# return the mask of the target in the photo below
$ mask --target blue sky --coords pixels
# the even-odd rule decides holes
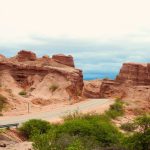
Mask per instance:
[[[21,49],[31,50],[37,53],[38,57],[46,54],[51,55],[58,53],[70,54],[74,56],[76,67],[83,69],[84,77],[87,79],[101,78],[106,77],[114,78],[119,71],[119,70],[123,62],[150,62],[150,16],[149,18],[150,10],[149,8],[150,4],[150,0],[75,0],[33,0],[0,0],[0,53],[10,57],[16,54]]]

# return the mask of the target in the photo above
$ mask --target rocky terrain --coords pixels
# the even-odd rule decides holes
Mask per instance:
[[[75,101],[79,99],[82,92],[83,84],[83,76],[81,70],[75,68],[73,58],[72,56],[66,56],[61,54],[55,55],[50,58],[46,55],[41,58],[37,58],[36,54],[32,52],[23,50],[18,52],[17,56],[11,58],[7,58],[1,54],[0,59],[0,94],[6,97],[9,105],[9,109],[13,110],[22,109],[26,102],[30,102],[34,105],[47,105],[53,103],[60,103],[64,101]]]
[[[22,50],[15,56],[10,58],[0,55],[0,95],[4,96],[7,100],[7,105],[4,110],[3,114],[6,115],[6,114],[10,115],[12,111],[16,112],[24,110],[27,110],[27,105],[29,102],[33,110],[37,111],[37,106],[46,106],[54,103],[56,108],[58,103],[59,104],[66,102],[76,102],[82,99],[87,98],[121,98],[129,104],[127,110],[132,112],[134,108],[136,113],[140,110],[146,111],[150,111],[150,64],[128,63],[124,63],[120,71],[115,80],[106,79],[100,80],[101,79],[87,81],[83,81],[82,70],[76,69],[74,63],[73,56],[66,56],[62,54],[53,55],[51,58],[47,55],[40,58],[38,58],[34,52]]]
[[[135,113],[139,113],[142,111],[147,112],[145,111],[150,111],[150,64],[127,63],[124,63],[118,75],[115,80],[111,80],[107,79],[101,80],[90,81],[89,80],[87,84],[85,84],[84,89],[83,96],[87,97],[100,98],[118,98],[123,99],[127,104],[128,102],[127,110],[130,114],[130,111]]]

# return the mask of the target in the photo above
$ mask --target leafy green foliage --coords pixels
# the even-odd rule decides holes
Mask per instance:
[[[70,144],[70,146],[65,150],[86,150],[86,149],[83,144],[80,140],[75,140],[74,142]]]
[[[111,105],[109,110],[107,112],[106,110],[106,115],[111,118],[114,119],[119,116],[122,116],[124,114],[123,103],[120,99],[117,99],[114,104]]]
[[[31,138],[35,135],[47,133],[49,130],[50,129],[52,128],[52,125],[51,125],[46,121],[34,119],[33,119],[31,120],[30,120],[24,123],[23,124],[19,129],[23,135],[27,138]]]
[[[33,145],[32,143],[34,150],[55,150],[56,149],[55,140],[54,141],[55,137],[55,133],[54,132],[50,132],[48,133],[41,134],[39,135],[40,134],[36,134],[32,137]]]
[[[120,142],[119,141],[119,140],[122,136],[122,134],[118,131],[116,127],[113,126],[111,122],[107,117],[108,116],[100,115],[90,115],[86,114],[85,116],[83,115],[77,116],[77,118],[66,120],[63,125],[59,126],[59,127],[57,130],[57,134],[59,135],[65,133],[66,133],[72,136],[76,136],[84,138],[88,136],[89,139],[94,137],[95,140],[98,141],[101,146],[107,146],[114,145]]]
[[[145,114],[145,115],[140,116],[135,119],[135,122],[137,130],[135,131],[133,135],[130,136],[125,139],[125,144],[128,149],[133,150],[149,150],[150,148],[150,116],[149,114]]]

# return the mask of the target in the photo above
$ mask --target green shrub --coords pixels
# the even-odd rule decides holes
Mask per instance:
[[[55,138],[55,134],[52,132],[44,134],[38,135],[40,134],[35,134],[32,138],[33,142],[32,147],[33,145],[34,150],[56,150]]]
[[[144,132],[148,129],[150,129],[150,114],[146,114],[142,115],[136,118],[135,121],[135,122],[137,125],[141,130],[141,132]]]
[[[33,119],[31,120],[30,120],[24,123],[23,124],[19,129],[23,135],[27,138],[32,138],[34,135],[47,133],[52,127],[49,122],[43,120]]]
[[[100,142],[102,146],[106,145],[109,146],[113,144],[119,143],[119,138],[121,138],[121,133],[110,123],[112,122],[107,121],[104,119],[101,120],[99,117],[99,121],[97,118],[92,119],[92,116],[91,118],[85,119],[77,119],[79,118],[72,120],[67,121],[62,125],[60,126],[58,130],[57,129],[58,134],[67,133],[70,135],[74,136],[85,137],[89,136],[90,137],[95,137],[96,140]]]
[[[77,139],[78,140],[72,141],[74,142],[70,144],[70,146],[65,150],[86,150],[86,149],[81,141]]]
[[[111,118],[114,119],[119,116],[122,116],[124,114],[123,103],[121,100],[117,99],[114,104],[111,105],[109,110],[107,112],[106,110],[106,115]]]
[[[124,143],[124,145],[128,148],[126,149],[133,150],[150,150],[150,116],[149,114],[145,114],[141,116],[140,116],[135,119],[135,122],[137,130],[136,129],[132,135],[125,138]]]
[[[125,131],[131,132],[135,130],[136,129],[136,125],[134,123],[130,123],[129,122],[122,124],[120,128]]]
[[[25,91],[22,91],[18,93],[20,94],[18,95],[25,96],[27,95],[27,92]]]
[[[6,103],[7,99],[7,98],[0,94],[0,115],[3,115],[1,113]]]
[[[57,84],[52,84],[49,88],[49,90],[53,92],[57,90],[59,87]]]

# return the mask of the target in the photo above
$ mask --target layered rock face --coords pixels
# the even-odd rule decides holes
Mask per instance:
[[[84,86],[82,95],[87,98],[99,98],[100,96],[100,89],[102,82],[101,80],[93,80],[89,81],[84,81]]]
[[[127,105],[125,106],[125,110],[127,114],[138,115],[142,113],[149,112],[150,112],[150,64],[127,63],[124,63],[119,73],[115,80],[105,79],[101,80],[97,80],[97,82],[94,81],[96,80],[90,81],[85,81],[84,89],[83,92],[83,96],[87,98],[103,98],[114,99],[119,98],[123,100]]]
[[[25,50],[21,51],[20,51],[16,57],[8,58],[4,59],[0,59],[0,74],[4,76],[3,77],[7,75],[7,79],[1,78],[1,84],[2,88],[12,89],[11,90],[12,94],[14,94],[14,96],[19,95],[19,90],[22,91],[26,91],[29,100],[30,99],[38,99],[38,98],[56,102],[59,101],[63,101],[71,99],[73,100],[78,98],[81,95],[83,86],[83,78],[82,71],[78,69],[75,69],[74,66],[73,58],[69,56],[70,57],[62,55],[66,60],[67,61],[67,57],[70,61],[67,66],[63,61],[59,61],[59,62],[54,59],[55,57],[53,59],[48,57],[49,56],[45,56],[41,58],[37,58],[35,53],[28,51],[23,51]],[[11,80],[12,86],[7,82],[5,81],[10,80],[11,77]]]
[[[74,61],[72,56],[71,55],[67,56],[66,56],[62,54],[57,54],[59,55],[53,55],[52,57],[53,61],[54,59],[55,61],[68,66],[73,67],[74,67]]]
[[[95,87],[98,85],[92,81],[88,81],[88,84],[93,86],[90,86],[90,90],[87,89],[89,89],[87,85],[85,84],[83,95],[89,98],[93,97],[94,98],[119,98],[127,100],[141,100],[141,99],[146,101],[149,100],[150,102],[150,64],[146,64],[130,63],[124,63],[121,69],[119,74],[116,78],[115,80],[104,80],[98,81],[100,86],[96,89],[97,92],[93,94],[93,91],[95,91]],[[91,95],[92,93],[92,97]]]
[[[119,74],[116,79],[117,83],[118,82],[124,83],[125,81],[129,81],[133,83],[135,85],[150,85],[150,64],[144,64],[128,63],[124,63],[121,69]]]

